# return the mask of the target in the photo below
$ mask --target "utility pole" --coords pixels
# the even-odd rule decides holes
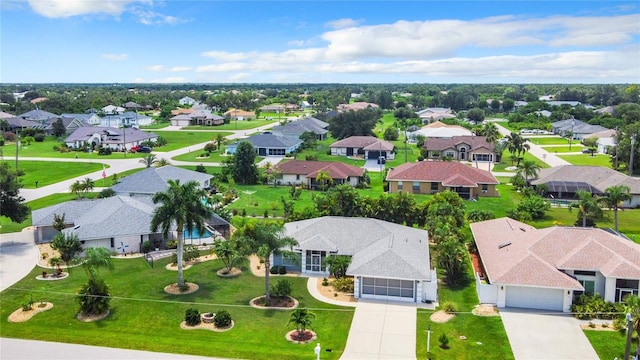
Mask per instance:
[[[632,317],[630,313],[627,313],[625,318],[627,322],[627,337],[625,349],[625,355],[623,359],[628,360],[630,355],[630,349],[632,337],[633,327]]]
[[[15,167],[17,171],[18,169],[18,163],[19,149],[20,139],[20,135],[17,131],[16,136],[16,150],[15,163]]]
[[[633,174],[634,153],[635,149],[636,135],[638,135],[634,133],[631,138],[631,149],[630,153],[629,172],[629,176],[632,176]]]

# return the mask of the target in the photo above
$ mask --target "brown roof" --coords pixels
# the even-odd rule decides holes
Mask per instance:
[[[319,171],[326,171],[332,179],[345,179],[348,177],[354,176],[359,177],[363,175],[364,169],[347,164],[339,162],[311,161],[290,160],[286,162],[278,164],[276,167],[281,170],[285,174],[291,174],[302,175],[313,178],[317,177]]]
[[[391,169],[388,173],[387,177],[387,181],[411,181],[434,182],[440,182],[445,186],[475,187],[479,184],[499,184],[497,180],[490,172],[457,162],[439,161],[421,161],[413,163],[406,163]]]
[[[606,277],[640,279],[640,245],[597,228],[553,227],[538,230],[528,225],[509,218],[502,218],[474,223],[470,225],[481,259],[490,282],[504,284],[583,290],[582,286],[574,279],[561,270],[572,270],[599,271]]]
[[[361,148],[367,150],[378,150],[391,151],[394,149],[394,145],[391,143],[372,136],[350,136],[350,137],[337,141],[330,145],[331,148]]]
[[[180,109],[171,110],[171,114],[174,115],[186,114],[190,114],[196,110],[190,108],[188,109],[182,108]]]
[[[622,185],[629,186],[631,194],[640,194],[640,181],[612,169],[600,166],[565,165],[542,169],[538,173],[538,179],[531,182],[534,185],[544,184],[553,181],[558,181],[585,182],[602,193],[608,188],[613,186]]]
[[[430,150],[437,150],[441,151],[447,149],[452,149],[461,144],[466,144],[470,146],[470,150],[475,150],[481,148],[493,149],[495,147],[486,141],[486,137],[478,136],[454,136],[450,138],[429,138],[425,143],[424,148]]]

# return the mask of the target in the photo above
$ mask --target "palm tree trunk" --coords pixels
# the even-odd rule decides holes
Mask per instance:
[[[265,268],[265,300],[267,304],[269,304],[270,298],[270,258],[269,260],[270,254],[268,254],[265,258],[264,264]]]
[[[586,227],[587,221],[587,215],[586,211],[583,211],[583,216],[582,227]]]
[[[614,223],[615,231],[618,232],[618,207],[616,206],[615,205],[613,209],[614,211]]]
[[[178,285],[181,289],[185,284],[183,273],[183,226],[180,224],[177,229],[177,254],[178,276]]]

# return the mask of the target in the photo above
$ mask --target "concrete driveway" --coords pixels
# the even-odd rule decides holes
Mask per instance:
[[[501,309],[500,312],[504,326],[516,360],[560,359],[567,360],[575,359],[588,360],[599,360],[598,356],[579,326],[579,321],[570,315],[521,309]]]
[[[415,304],[390,304],[369,302],[361,299],[357,303],[345,350],[340,360],[392,359],[400,360],[411,359],[416,359],[416,330],[417,312]]]
[[[34,241],[34,230],[25,230],[25,231],[13,233],[7,233],[0,235],[0,291],[8,288],[31,272],[38,262],[39,252]]]

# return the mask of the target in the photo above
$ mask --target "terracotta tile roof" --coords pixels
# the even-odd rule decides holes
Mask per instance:
[[[425,143],[424,148],[428,150],[438,150],[440,151],[448,149],[453,149],[457,146],[461,144],[466,144],[470,146],[470,151],[475,150],[479,148],[493,149],[495,147],[486,141],[486,137],[478,136],[471,136],[466,135],[462,136],[454,136],[450,138],[429,138]]]
[[[491,283],[583,290],[581,286],[576,280],[565,274],[563,270],[577,270],[598,271],[607,277],[634,279],[640,279],[640,245],[597,228],[552,227],[538,230],[528,225],[509,218],[502,218],[470,224],[470,226],[487,275]]]
[[[413,163],[406,163],[391,169],[386,177],[387,181],[411,181],[434,182],[440,182],[447,186],[455,186],[474,187],[480,184],[499,184],[497,180],[490,172],[457,162],[437,161],[422,161]]]
[[[330,145],[331,148],[360,148],[368,150],[378,150],[391,151],[395,148],[393,144],[375,137],[371,136],[350,136],[350,137],[337,141]]]
[[[171,114],[175,116],[175,115],[186,114],[190,114],[196,110],[190,108],[188,109],[181,109],[183,108],[179,109],[171,110]]]
[[[345,179],[354,176],[359,177],[363,175],[364,169],[347,164],[339,162],[309,161],[291,160],[277,165],[277,168],[281,170],[285,174],[291,174],[302,175],[313,178],[317,177],[319,171],[326,171],[332,179]]]

